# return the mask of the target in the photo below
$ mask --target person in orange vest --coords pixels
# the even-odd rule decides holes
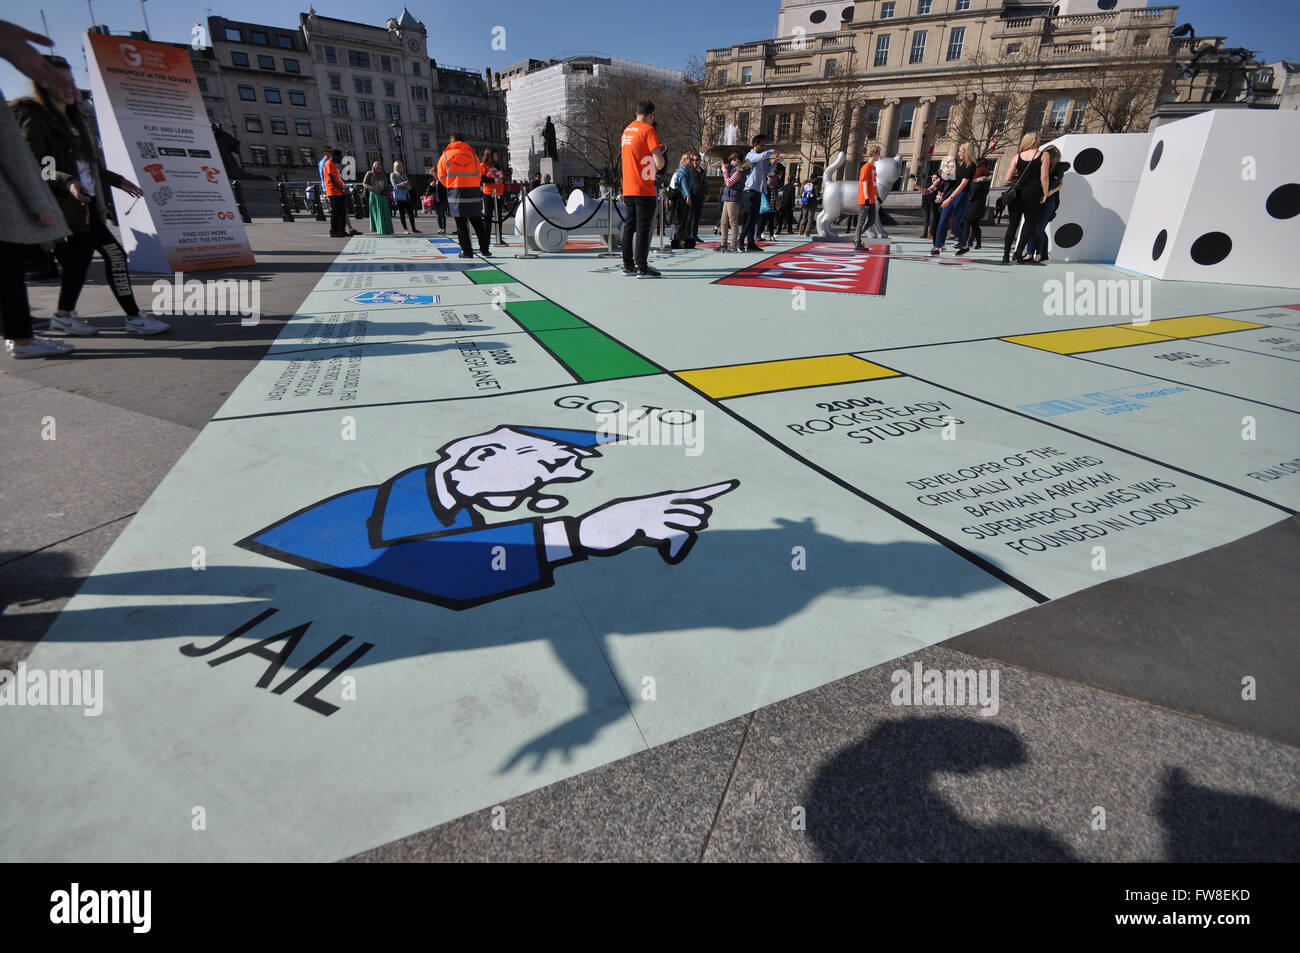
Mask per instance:
[[[878,196],[874,163],[881,155],[881,147],[873,146],[868,153],[867,160],[861,167],[859,178],[859,211],[854,247],[854,251],[867,251],[863,241],[864,231],[874,223]]]
[[[487,148],[479,168],[484,197],[485,215],[490,238],[494,223],[497,231],[497,244],[504,245],[501,229],[501,216],[503,199],[505,192],[504,177],[498,152],[492,148]]]
[[[483,218],[483,193],[481,187],[480,164],[474,151],[464,139],[464,133],[457,130],[450,133],[451,141],[440,157],[437,167],[437,177],[447,190],[449,211],[456,223],[457,235],[461,249],[460,258],[474,258],[468,226],[471,221],[478,237],[482,255],[490,256],[487,228]]]
[[[326,149],[326,155],[319,164],[325,193],[329,201],[331,217],[330,237],[347,237],[356,233],[348,225],[344,184],[339,167],[342,160],[342,151]]]

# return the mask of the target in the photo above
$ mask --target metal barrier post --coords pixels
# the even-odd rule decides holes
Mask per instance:
[[[530,251],[528,243],[528,217],[527,212],[529,192],[523,192],[520,200],[523,204],[522,217],[522,226],[521,228],[523,241],[522,246],[522,252],[515,255],[515,259],[536,259],[538,256]]]
[[[324,210],[323,205],[319,189],[314,193],[313,202],[315,216],[315,220],[319,222],[323,222],[327,220]]]
[[[282,212],[282,222],[291,222],[296,221],[290,208],[285,183],[281,182],[278,187]]]
[[[615,250],[613,221],[612,223],[614,200],[613,189],[612,185],[602,184],[602,195],[607,205],[607,249],[597,256],[602,258],[621,257],[621,253]]]
[[[231,184],[239,213],[241,217],[241,221],[246,224],[251,224],[252,220],[246,208],[242,194],[242,188],[239,180],[232,180]]]
[[[665,209],[664,195],[660,192],[657,196],[659,216],[658,228],[659,238],[659,245],[658,254],[671,256],[674,253],[671,248],[664,248],[664,241],[665,225],[664,221]]]

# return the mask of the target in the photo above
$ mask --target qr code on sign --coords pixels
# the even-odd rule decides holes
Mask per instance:
[[[152,142],[144,141],[137,141],[137,148],[142,159],[152,159],[157,158],[158,154],[157,150]]]

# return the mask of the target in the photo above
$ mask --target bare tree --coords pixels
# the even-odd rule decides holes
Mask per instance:
[[[836,152],[847,147],[851,134],[855,108],[860,98],[860,81],[854,77],[851,55],[844,70],[828,80],[796,89],[794,96],[794,106],[802,115],[803,135],[794,137],[805,151],[800,153],[802,161],[809,166],[820,157],[821,161],[826,161]],[[850,166],[856,160],[856,156],[850,156]],[[806,154],[809,146],[814,154]],[[873,136],[876,130],[869,130]]]
[[[955,142],[974,141],[980,155],[986,155],[994,146],[994,136],[1000,143],[1019,136],[1025,129],[1041,72],[1037,45],[1030,43],[1016,53],[992,54],[985,50],[975,51],[967,67],[953,84],[955,98],[947,125],[947,137]]]
[[[657,131],[662,141],[684,147],[702,141],[702,124],[699,91],[686,81],[663,84],[638,75],[618,71],[602,70],[587,80],[567,116],[554,118],[558,142],[567,159],[582,165],[582,174],[598,174],[617,181],[621,164],[621,135],[636,114],[637,104],[644,99],[654,100]],[[538,131],[544,124],[544,117],[534,121]]]
[[[1079,82],[1090,112],[1108,133],[1140,132],[1146,129],[1151,113],[1161,94],[1173,80],[1176,71],[1174,55],[1170,53],[1143,57],[1128,55],[1109,57],[1096,61],[1079,74]]]

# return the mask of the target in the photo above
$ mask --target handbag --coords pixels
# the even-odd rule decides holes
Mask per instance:
[[[422,207],[426,210],[433,209],[435,204],[435,197],[432,195],[423,195],[421,201]]]
[[[766,190],[761,193],[760,208],[760,214],[767,214],[772,210]]]
[[[1021,188],[1025,175],[1033,165],[1034,160],[1030,159],[1014,184],[1004,192],[1003,196],[1006,206],[1019,202],[1021,195]],[[1037,159],[1041,153],[1040,149],[1034,158]]]

